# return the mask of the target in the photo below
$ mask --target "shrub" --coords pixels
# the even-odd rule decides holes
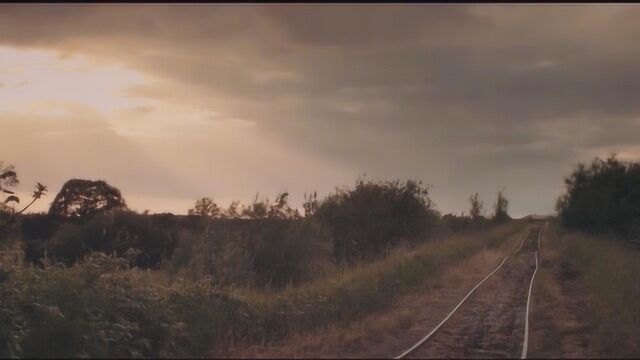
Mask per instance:
[[[439,217],[428,195],[428,189],[421,186],[421,182],[409,181],[403,183],[396,181],[387,182],[358,179],[353,190],[341,190],[323,200],[318,207],[314,216],[331,229],[334,245],[335,258],[337,262],[347,262],[352,263],[356,260],[371,257],[377,257],[385,253],[391,246],[397,244],[401,239],[415,240],[425,235],[427,231]]]
[[[91,252],[97,251],[129,257],[132,265],[143,267],[159,267],[162,257],[170,257],[176,245],[176,236],[175,231],[164,229],[151,217],[122,210],[114,210],[96,216],[80,224],[73,222],[64,222],[52,238],[46,242],[44,246],[48,256],[55,260],[70,264]]]
[[[471,218],[462,214],[459,216],[450,213],[443,216],[441,220],[442,220],[444,226],[454,231],[463,231],[469,229],[471,225]]]
[[[612,156],[605,160],[595,158],[589,167],[579,163],[577,168],[569,177],[565,179],[566,191],[558,200],[556,208],[564,225],[569,228],[574,228],[599,233],[610,231],[623,236],[640,236],[640,163],[623,163]]]
[[[20,217],[20,230],[24,244],[25,256],[25,261],[34,263],[45,256],[44,252],[45,252],[46,243],[58,230],[61,224],[56,219],[46,214],[28,214]]]
[[[290,284],[296,284],[311,277],[311,267],[317,255],[313,253],[313,247],[324,239],[322,229],[313,219],[293,219],[263,218],[261,219],[209,219],[205,231],[185,231],[180,236],[180,241],[174,256],[168,263],[171,273],[181,273],[195,279],[212,277],[218,285],[236,285],[268,287],[280,287]]]
[[[253,267],[258,285],[280,287],[288,284],[295,285],[309,276],[311,258],[312,244],[320,240],[320,230],[313,220],[307,220],[291,221],[274,219],[267,221],[262,221],[257,224],[257,238],[253,260]]]

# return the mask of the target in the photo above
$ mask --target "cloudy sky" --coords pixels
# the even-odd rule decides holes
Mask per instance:
[[[467,211],[469,194],[477,191],[489,209],[497,191],[505,187],[512,215],[550,213],[575,163],[616,151],[623,160],[640,159],[640,5],[271,5],[49,5],[0,5],[0,160],[15,165],[21,181],[19,189],[27,196],[36,180],[49,185],[52,193],[34,209],[45,210],[66,179],[74,178],[104,179],[121,190],[131,209],[185,213],[197,197],[209,196],[224,206],[234,199],[249,203],[257,193],[273,198],[278,191],[289,191],[295,205],[305,192],[317,190],[322,197],[338,186],[352,185],[359,174],[378,179],[417,179],[431,185],[433,199],[442,213]]]

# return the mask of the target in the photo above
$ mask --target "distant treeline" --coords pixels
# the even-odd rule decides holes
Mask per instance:
[[[302,213],[288,204],[288,192],[278,194],[273,202],[257,196],[250,205],[233,202],[226,208],[221,208],[210,198],[199,198],[187,216],[168,214],[139,214],[129,210],[120,190],[102,181],[73,179],[66,182],[56,196],[46,214],[18,215],[5,201],[0,212],[1,237],[19,238],[26,262],[40,264],[43,260],[69,265],[93,252],[102,252],[126,258],[132,266],[147,268],[163,268],[174,273],[196,277],[212,276],[222,283],[279,287],[307,280],[328,263],[340,266],[380,258],[400,244],[411,245],[426,241],[446,232],[481,228],[493,221],[500,222],[508,219],[506,198],[499,192],[492,220],[485,218],[478,194],[471,198],[470,216],[440,215],[429,196],[429,188],[416,181],[381,181],[359,178],[353,188],[340,189],[320,200],[315,192],[305,195]],[[5,194],[16,197],[10,189],[17,184],[17,174],[13,167],[0,168]]]

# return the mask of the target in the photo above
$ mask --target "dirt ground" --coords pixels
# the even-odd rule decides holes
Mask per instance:
[[[535,258],[537,230],[530,232],[521,250],[511,256],[500,270],[479,288],[434,336],[408,356],[408,358],[519,358],[522,351],[524,333],[525,313],[528,289],[531,277],[535,269]]]
[[[555,243],[556,239],[554,229],[550,227],[548,234],[542,239],[540,255],[540,268],[534,288],[534,295],[532,299],[529,357],[540,358],[581,358],[590,357],[590,341],[589,314],[588,310],[590,299],[587,291],[581,280],[581,275],[573,265],[560,257],[559,250]]]

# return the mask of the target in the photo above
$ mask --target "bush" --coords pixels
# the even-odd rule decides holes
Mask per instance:
[[[454,214],[446,214],[441,219],[444,226],[454,231],[462,231],[470,229],[472,221],[471,218],[462,214],[458,216]]]
[[[428,190],[418,182],[410,181],[403,183],[396,181],[387,182],[358,179],[354,190],[341,190],[323,200],[319,205],[314,215],[331,229],[334,245],[335,261],[353,263],[359,259],[381,256],[392,246],[397,244],[400,240],[416,240],[424,236],[440,216],[432,207],[432,203],[428,195]]]
[[[20,217],[20,230],[24,244],[25,256],[25,261],[35,263],[40,259],[44,258],[46,243],[58,230],[61,224],[51,216],[44,214],[31,214],[29,215],[24,215]]]
[[[295,221],[278,220],[274,219],[257,224],[259,233],[253,260],[253,268],[257,276],[257,284],[262,286],[269,285],[279,287],[296,284],[310,276],[310,266],[312,254],[312,246],[314,242],[320,241],[320,229],[313,221],[308,219]]]
[[[191,278],[197,279],[205,277],[212,277],[218,285],[236,285],[270,287],[279,287],[296,284],[311,277],[311,267],[318,256],[313,251],[313,247],[324,239],[322,228],[312,219],[293,219],[263,218],[261,219],[208,219],[205,231],[185,231],[180,236],[180,241],[174,256],[168,263],[169,270],[173,273],[181,272]]]
[[[94,253],[69,268],[51,266],[44,268],[15,268],[9,279],[0,284],[0,357],[27,357],[66,358],[89,357],[112,358],[204,357],[208,351],[226,349],[231,342],[247,334],[249,314],[246,305],[214,290],[205,283],[181,284],[173,288],[166,288],[153,283],[141,272],[127,269],[127,260],[99,253]]]
[[[324,328],[332,324],[346,324],[367,314],[392,305],[394,300],[445,269],[449,265],[480,251],[489,243],[503,242],[522,227],[513,223],[476,236],[465,236],[421,245],[410,251],[401,249],[381,261],[366,264],[347,271],[274,294],[270,292],[241,291],[223,292],[207,279],[195,282],[178,280],[166,287],[159,283],[155,273],[129,268],[127,260],[94,252],[69,267],[57,266],[12,268],[8,277],[0,282],[0,357],[106,357],[110,358],[151,357],[222,357],[233,346],[240,347],[280,340],[285,336]]]
[[[558,200],[556,208],[564,225],[569,228],[580,229],[597,233],[612,232],[622,236],[640,236],[640,163],[623,163],[612,156],[605,160],[595,158],[589,167],[579,163],[577,168],[569,177],[565,179],[566,191]]]
[[[54,236],[43,245],[48,257],[69,265],[91,252],[97,251],[124,256],[130,259],[132,265],[143,267],[155,267],[159,266],[163,257],[170,257],[176,245],[176,231],[164,228],[157,223],[159,219],[134,213],[122,210],[114,210],[98,215],[82,223],[70,222],[63,222]],[[42,251],[37,253],[36,259],[41,259]]]

